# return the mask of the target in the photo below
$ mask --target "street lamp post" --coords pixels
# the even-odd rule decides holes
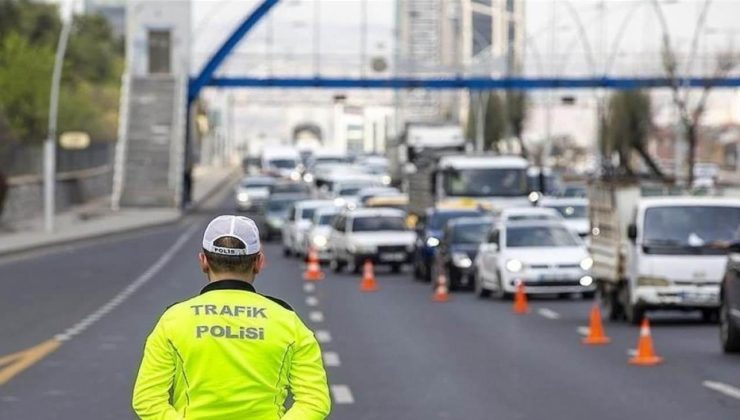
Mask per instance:
[[[72,18],[71,14],[66,18],[62,16],[62,26],[56,52],[51,84],[48,125],[48,134],[44,144],[44,167],[43,180],[44,202],[44,221],[45,231],[50,234],[54,229],[56,165],[56,144],[60,85],[65,54],[72,27]],[[70,13],[74,0],[70,4]]]

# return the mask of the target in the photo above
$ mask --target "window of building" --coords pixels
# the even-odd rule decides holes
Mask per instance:
[[[507,0],[506,3],[506,11],[512,13],[514,12],[515,8],[515,0]]]
[[[472,19],[472,55],[474,56],[478,54],[482,51],[490,47],[492,43],[493,26],[492,25],[492,17],[488,14],[473,12]]]

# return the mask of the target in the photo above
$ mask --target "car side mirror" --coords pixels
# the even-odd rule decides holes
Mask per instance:
[[[637,238],[637,229],[636,225],[633,223],[628,225],[627,230],[627,237],[633,242],[635,242]]]

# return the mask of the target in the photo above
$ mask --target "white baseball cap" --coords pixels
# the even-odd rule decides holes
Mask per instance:
[[[207,227],[204,233],[202,245],[204,250],[217,254],[231,256],[239,256],[252,255],[258,253],[261,249],[258,229],[254,221],[246,217],[229,215],[222,215],[212,220]],[[244,248],[229,248],[216,246],[214,243],[222,237],[233,237],[240,241],[244,244]]]

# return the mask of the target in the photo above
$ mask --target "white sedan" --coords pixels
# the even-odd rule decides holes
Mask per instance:
[[[519,282],[523,282],[527,294],[562,294],[581,293],[590,298],[595,292],[595,285],[590,273],[593,262],[583,241],[560,221],[520,221],[496,225],[486,239],[480,246],[474,265],[474,287],[479,296],[486,297],[493,293],[500,298],[508,298],[514,293]]]

